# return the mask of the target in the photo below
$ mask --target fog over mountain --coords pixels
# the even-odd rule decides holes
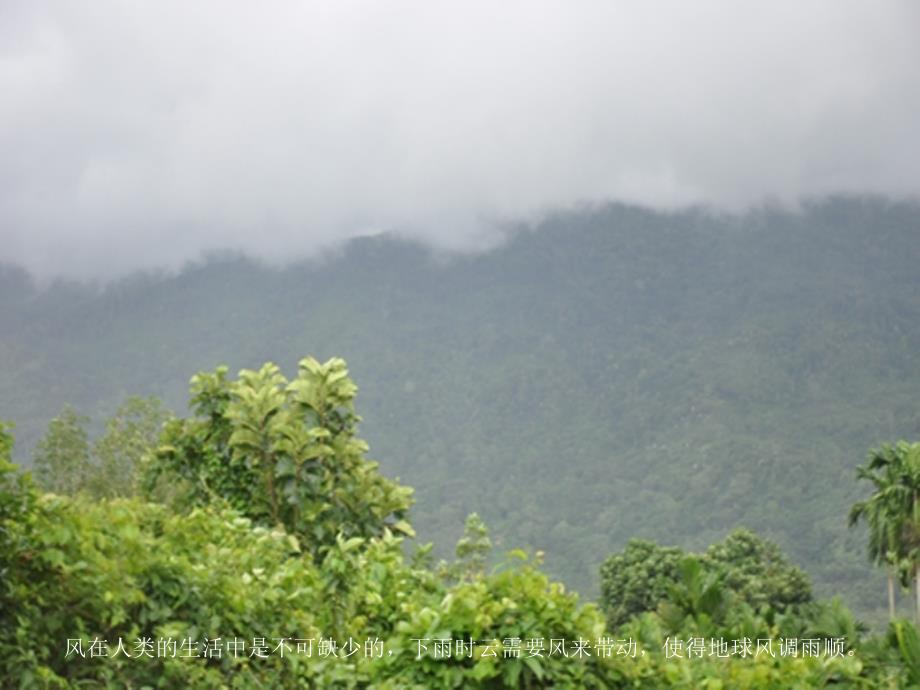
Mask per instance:
[[[389,230],[442,248],[470,250],[494,245],[505,223],[540,220],[545,210],[617,200],[670,208],[700,203],[736,210],[771,199],[793,205],[803,197],[850,191],[914,197],[920,186],[920,35],[920,5],[904,2],[444,3],[363,2],[250,4],[160,2],[131,4],[101,0],[89,3],[7,1],[0,9],[0,261],[22,264],[39,277],[113,278],[139,268],[175,267],[212,249],[237,249],[273,261],[286,261],[330,249],[346,238]]]

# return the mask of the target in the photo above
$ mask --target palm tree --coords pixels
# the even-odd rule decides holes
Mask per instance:
[[[858,469],[860,477],[874,482],[877,490],[871,498],[854,504],[849,514],[849,523],[851,527],[858,523],[861,519],[865,519],[869,527],[868,555],[872,563],[886,568],[887,581],[889,618],[893,620],[895,616],[895,579],[898,574],[899,559],[898,528],[896,519],[887,509],[883,502],[885,484],[877,480],[885,478],[869,474],[862,467]]]
[[[865,518],[870,528],[869,552],[870,558],[875,564],[887,566],[888,571],[889,599],[889,614],[894,618],[894,575],[899,571],[902,585],[909,586],[909,580],[913,575],[916,598],[916,614],[920,622],[920,443],[911,444],[901,441],[892,446],[886,445],[870,452],[867,464],[858,468],[858,478],[870,481],[876,490],[867,500],[856,503],[851,510],[849,518],[852,525]]]

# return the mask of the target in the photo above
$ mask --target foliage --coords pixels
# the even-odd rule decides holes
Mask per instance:
[[[99,497],[124,497],[136,494],[137,473],[146,455],[156,448],[162,428],[171,415],[157,398],[132,396],[127,399],[106,422],[104,434],[93,444],[93,456],[97,467],[90,491],[91,495]]]
[[[746,658],[731,655],[726,658],[708,654],[708,646],[702,656],[690,651],[693,644],[712,639],[736,640],[747,636],[740,628],[725,628],[715,633],[697,626],[698,621],[691,620],[679,631],[670,630],[656,613],[646,613],[629,621],[617,634],[639,640],[645,649],[656,651],[643,656],[628,668],[629,684],[624,683],[622,687],[663,688],[699,688],[784,690],[788,688],[900,688],[901,668],[891,655],[890,644],[878,646],[873,652],[885,662],[874,667],[872,675],[867,674],[862,655],[833,659],[762,654]],[[779,630],[760,620],[761,637],[780,640]],[[670,653],[664,651],[662,641],[673,644]],[[869,661],[875,662],[875,655]]]
[[[730,591],[734,604],[744,603],[756,610],[767,607],[781,613],[790,607],[811,601],[810,583],[802,569],[790,564],[775,544],[745,529],[736,529],[721,542],[711,545],[704,555],[688,558],[677,547],[662,547],[647,541],[631,540],[622,553],[610,555],[601,568],[601,602],[607,613],[608,624],[614,629],[627,620],[641,613],[656,610],[662,602],[679,603],[688,615],[694,612],[693,603],[701,599],[715,603],[705,591]],[[683,587],[683,595],[677,596],[678,587]]]
[[[576,595],[567,592],[561,584],[553,583],[530,563],[523,552],[515,552],[498,572],[460,582],[442,594],[440,599],[413,601],[390,644],[398,652],[384,661],[383,674],[389,681],[381,686],[388,688],[525,688],[545,687],[598,688],[616,687],[620,675],[612,659],[602,659],[592,653],[589,657],[549,656],[550,639],[584,640],[592,647],[604,632],[603,619],[593,606],[580,606]],[[443,639],[484,642],[474,646],[471,657],[460,654],[450,659],[436,658],[436,641]],[[524,641],[531,637],[545,638],[546,648],[541,657],[529,657]],[[506,656],[503,648],[518,649],[518,655]]]
[[[477,513],[471,513],[466,519],[463,536],[458,541],[455,548],[456,561],[448,573],[448,577],[471,580],[484,574],[486,563],[492,549],[492,544],[487,527]]]
[[[34,509],[11,526],[17,548],[4,551],[5,623],[0,631],[0,677],[21,687],[69,687],[84,680],[123,686],[180,687],[253,687],[259,678],[264,685],[290,685],[290,679],[304,673],[289,664],[248,659],[190,663],[199,660],[111,656],[120,637],[133,656],[137,640],[232,637],[251,640],[254,634],[275,637],[314,637],[312,583],[318,578],[308,561],[289,557],[296,545],[285,533],[252,528],[249,521],[230,511],[207,510],[171,516],[165,507],[128,500],[94,504],[85,499],[49,496],[36,500]],[[108,643],[110,658],[66,658],[67,639],[83,638],[84,653],[95,639]]]
[[[12,434],[13,425],[11,423],[0,421],[0,465],[7,471],[11,470],[12,461],[12,453],[14,445],[14,438]]]
[[[728,603],[729,591],[725,584],[725,574],[723,570],[705,568],[700,560],[691,556],[681,558],[678,568],[679,575],[675,582],[669,583],[666,597],[658,605],[657,609],[663,622],[673,631],[679,631],[685,628],[687,619],[692,619],[695,629],[709,631],[711,623],[723,620]]]
[[[82,410],[114,410],[127,390],[159,396],[171,409],[184,410],[189,373],[226,361],[231,373],[272,361],[292,364],[307,351],[322,359],[344,352],[361,386],[361,436],[369,442],[385,473],[417,488],[412,520],[422,539],[435,542],[435,559],[449,558],[465,517],[474,510],[491,526],[499,552],[504,541],[546,551],[545,569],[588,596],[597,595],[599,562],[635,537],[699,552],[741,523],[771,538],[811,575],[817,595],[841,594],[864,616],[884,624],[884,576],[862,560],[866,534],[848,530],[842,517],[858,496],[850,479],[863,451],[888,438],[914,438],[920,431],[920,205],[851,196],[805,203],[795,212],[768,206],[737,215],[694,210],[660,213],[619,204],[551,214],[490,251],[442,258],[397,237],[364,238],[345,245],[339,253],[277,269],[238,257],[214,258],[169,275],[135,275],[107,286],[31,285],[26,275],[0,282],[0,411],[17,421],[18,458],[23,462],[65,400]]]
[[[920,637],[916,627],[903,620],[899,620],[892,623],[891,632],[903,660],[909,682],[914,686],[920,687]]]
[[[512,552],[505,563],[488,575],[471,568],[462,581],[448,585],[430,570],[404,559],[401,538],[384,526],[380,536],[344,538],[341,529],[318,563],[284,527],[263,527],[218,499],[184,513],[136,498],[94,501],[85,496],[41,495],[26,474],[18,473],[8,459],[13,439],[0,424],[0,678],[5,686],[31,688],[121,687],[253,688],[266,687],[363,688],[381,690],[444,688],[748,688],[905,688],[916,681],[917,631],[908,621],[896,621],[886,638],[864,639],[849,612],[838,602],[756,612],[747,604],[725,607],[727,571],[704,566],[705,557],[679,559],[676,579],[667,583],[668,597],[658,610],[631,617],[611,635],[599,611],[545,576],[524,552]],[[844,635],[858,647],[858,655],[832,659],[782,656],[690,658],[666,653],[661,643],[707,635],[773,637],[780,635]],[[297,639],[378,641],[387,652],[374,658],[287,654],[187,658],[135,657],[141,640],[191,640],[195,654],[205,651],[207,641],[243,640],[248,645],[254,636],[293,647]],[[483,556],[486,527],[472,515],[458,557]],[[568,655],[529,655],[523,641],[532,638],[567,640]],[[475,640],[472,653],[439,660],[433,653],[437,640]],[[635,656],[604,655],[625,637],[637,641]],[[107,658],[91,658],[87,653],[92,640],[107,644]],[[75,638],[81,639],[81,656],[67,650]],[[743,566],[745,556],[720,557]],[[750,556],[752,550],[731,548],[726,551]],[[669,617],[667,605],[680,613]],[[586,653],[573,653],[580,643]]]
[[[72,495],[81,492],[97,498],[133,495],[136,491],[137,472],[144,457],[156,447],[161,428],[170,415],[157,398],[132,396],[127,399],[105,423],[105,432],[91,446],[86,428],[90,418],[77,414],[70,405],[66,405],[60,415],[50,422],[45,436],[40,440],[33,454],[33,462],[40,486],[52,492]]]
[[[160,447],[145,469],[145,484],[151,492],[160,481],[184,480],[185,493],[179,500],[186,505],[206,505],[217,497],[263,525],[281,525],[300,538],[317,560],[340,539],[365,539],[382,535],[387,529],[412,536],[413,531],[405,517],[411,502],[411,490],[379,474],[376,463],[364,459],[368,446],[355,435],[358,420],[353,403],[357,388],[348,376],[345,360],[334,358],[322,364],[309,357],[300,361],[298,376],[289,383],[275,364],[267,363],[259,371],[241,370],[237,381],[228,380],[226,366],[191,378],[193,418],[175,420],[167,425]]]
[[[721,542],[711,545],[706,552],[705,561],[712,567],[725,573],[724,585],[745,602],[755,608],[768,606],[781,612],[790,607],[807,603],[812,598],[810,581],[804,571],[789,562],[776,544],[759,536],[747,529],[735,529]]]
[[[91,502],[85,497],[39,496],[23,474],[13,488],[7,464],[3,508],[11,506],[13,493],[26,507],[3,523],[3,623],[0,627],[0,678],[25,688],[72,687],[86,683],[158,687],[359,687],[404,688],[416,683],[428,688],[447,676],[461,687],[518,687],[518,679],[552,681],[563,686],[606,687],[597,662],[482,661],[459,664],[414,660],[412,637],[433,627],[483,638],[489,631],[501,638],[520,637],[535,629],[558,637],[595,634],[603,628],[599,615],[530,566],[513,567],[487,577],[481,575],[448,589],[429,571],[414,569],[403,562],[401,540],[385,529],[381,538],[339,537],[319,565],[301,553],[297,538],[281,529],[269,530],[216,503],[176,515],[166,506],[131,500]],[[118,639],[133,656],[138,639],[251,639],[255,631],[268,639],[330,638],[382,639],[395,654],[376,660],[280,656],[208,659],[134,658],[115,652]],[[84,654],[92,639],[107,642],[108,658],[67,657],[67,639],[82,639]]]
[[[913,578],[917,607],[915,611],[916,621],[920,624],[920,442],[914,443],[900,441],[893,445],[886,445],[871,451],[866,464],[857,468],[857,478],[871,482],[874,492],[869,498],[854,504],[850,510],[849,519],[851,527],[864,518],[869,525],[868,551],[870,560],[877,565],[886,565],[889,578],[889,600],[893,598],[893,579],[896,575],[905,588]],[[894,606],[890,603],[890,616],[894,618]]]
[[[10,461],[14,443],[10,424],[0,421],[0,613],[5,617],[0,619],[0,627],[2,629],[7,611],[11,611],[15,601],[15,594],[11,586],[12,571],[15,566],[13,555],[21,550],[22,542],[19,536],[17,526],[24,521],[34,508],[36,492],[30,475],[17,473],[17,467]]]
[[[60,415],[50,421],[45,436],[39,441],[33,454],[33,464],[40,484],[44,489],[58,493],[72,494],[85,487],[91,479],[93,472],[88,434],[85,428],[89,421],[88,417],[78,415],[70,405],[65,405]]]
[[[670,585],[677,580],[682,551],[675,547],[663,547],[648,541],[634,539],[629,542],[622,553],[610,555],[601,568],[601,605],[606,611],[608,624],[612,630],[631,618],[643,612],[655,610],[658,604],[667,597]]]

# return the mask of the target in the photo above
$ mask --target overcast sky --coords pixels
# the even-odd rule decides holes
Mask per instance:
[[[0,260],[22,263],[38,274],[112,277],[140,267],[175,266],[215,248],[241,249],[275,261],[315,253],[347,237],[392,230],[460,250],[488,245],[501,223],[584,202],[621,200],[668,207],[700,202],[733,209],[768,199],[786,201],[836,191],[876,192],[899,196],[920,194],[920,3],[875,1],[571,2],[433,2],[245,2],[127,1],[55,2],[3,0],[0,4]]]

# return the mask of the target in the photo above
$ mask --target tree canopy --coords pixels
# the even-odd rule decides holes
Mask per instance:
[[[355,435],[359,419],[354,408],[355,386],[342,359],[334,358],[322,364],[310,357],[300,361],[297,378],[287,381],[275,364],[267,363],[257,371],[243,369],[236,380],[229,380],[226,367],[195,375],[191,381],[191,404],[194,416],[169,422],[155,456],[145,469],[145,486],[151,492],[162,479],[174,487],[177,480],[183,481],[176,499],[183,505],[208,505],[216,496],[262,525],[279,525],[301,538],[309,551],[317,556],[340,536],[348,539],[380,536],[386,529],[412,536],[413,531],[406,519],[413,491],[381,475],[377,464],[364,458],[369,446]]]
[[[493,567],[486,560],[492,544],[482,519],[470,514],[452,565],[430,566],[429,545],[407,554],[409,490],[382,476],[356,434],[355,389],[342,359],[320,362],[307,357],[293,381],[286,381],[272,363],[229,380],[225,367],[192,377],[192,416],[167,422],[155,452],[145,452],[142,469],[149,497],[46,493],[11,462],[12,436],[0,423],[0,680],[12,687],[364,688],[378,690],[413,688],[730,688],[773,689],[797,687],[903,688],[916,684],[920,645],[914,625],[898,619],[884,637],[871,637],[840,601],[812,601],[807,579],[772,543],[740,530],[698,556],[636,540],[604,565],[605,595],[597,608],[540,571],[540,556],[517,550]],[[838,654],[690,655],[696,640],[819,639],[843,639]]]
[[[755,609],[771,609],[782,612],[793,606],[806,603],[812,600],[810,581],[802,570],[789,562],[776,545],[746,529],[736,529],[721,542],[711,545],[704,554],[688,559],[684,551],[676,547],[664,547],[645,540],[631,540],[621,553],[610,555],[601,568],[601,598],[611,627],[615,628],[636,615],[654,610],[671,596],[676,583],[687,580],[692,570],[695,577],[709,578],[716,582],[738,602],[742,602]]]

